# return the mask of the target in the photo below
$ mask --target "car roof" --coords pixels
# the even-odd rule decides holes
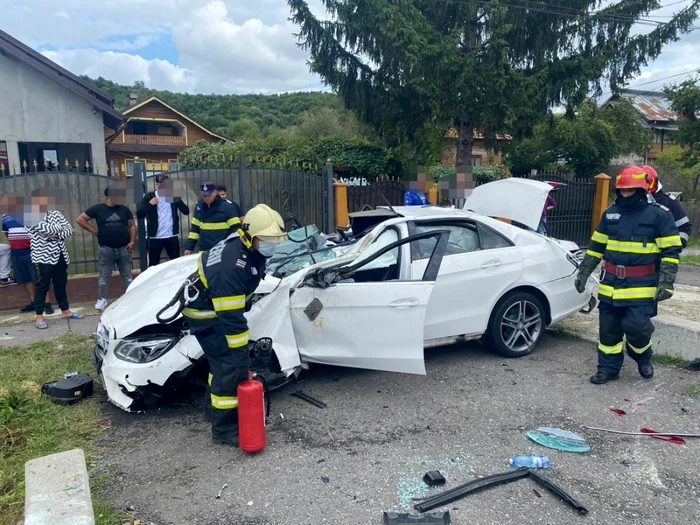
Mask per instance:
[[[435,206],[425,205],[423,206],[394,206],[393,209],[396,213],[408,220],[420,219],[456,217],[465,218],[484,218],[479,214],[452,208],[446,208]],[[390,209],[387,207],[379,207],[376,209]]]

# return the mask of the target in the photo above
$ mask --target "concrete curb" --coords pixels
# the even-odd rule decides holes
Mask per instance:
[[[94,525],[95,521],[90,492],[89,479],[83,449],[75,449],[65,452],[46,456],[27,461],[25,465],[25,525]]]
[[[664,302],[660,304],[661,313],[651,321],[655,324],[655,331],[652,336],[653,348],[656,354],[680,358],[690,361],[700,358],[700,322],[680,315],[682,308],[672,308]],[[554,330],[561,330],[568,334],[592,343],[598,344],[598,320],[597,309],[590,314],[577,314],[556,324]],[[700,287],[680,286],[675,287],[679,297],[689,294],[700,299]],[[697,318],[698,312],[692,303],[686,303],[694,309],[687,316]]]

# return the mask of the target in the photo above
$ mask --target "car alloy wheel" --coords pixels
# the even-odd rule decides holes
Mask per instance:
[[[544,310],[539,299],[527,292],[515,293],[502,299],[497,305],[492,316],[488,333],[489,342],[494,346],[498,353],[506,357],[522,357],[532,352],[541,338],[545,327]]]

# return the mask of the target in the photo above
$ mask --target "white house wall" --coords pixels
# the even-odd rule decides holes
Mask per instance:
[[[19,142],[91,144],[93,166],[97,162],[101,172],[106,163],[102,112],[87,101],[28,65],[11,58],[0,55],[0,141],[7,141],[9,167],[15,164],[18,172],[20,171]],[[68,159],[71,164],[77,159]],[[65,159],[58,159],[62,165]],[[39,163],[43,159],[36,159]]]

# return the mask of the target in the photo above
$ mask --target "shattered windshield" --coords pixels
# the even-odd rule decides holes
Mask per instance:
[[[276,248],[272,257],[267,261],[266,272],[276,277],[281,278],[296,272],[305,266],[326,260],[336,258],[337,254],[332,248],[327,246],[327,241],[315,225],[309,225],[304,227],[288,232],[289,240],[279,244]]]

